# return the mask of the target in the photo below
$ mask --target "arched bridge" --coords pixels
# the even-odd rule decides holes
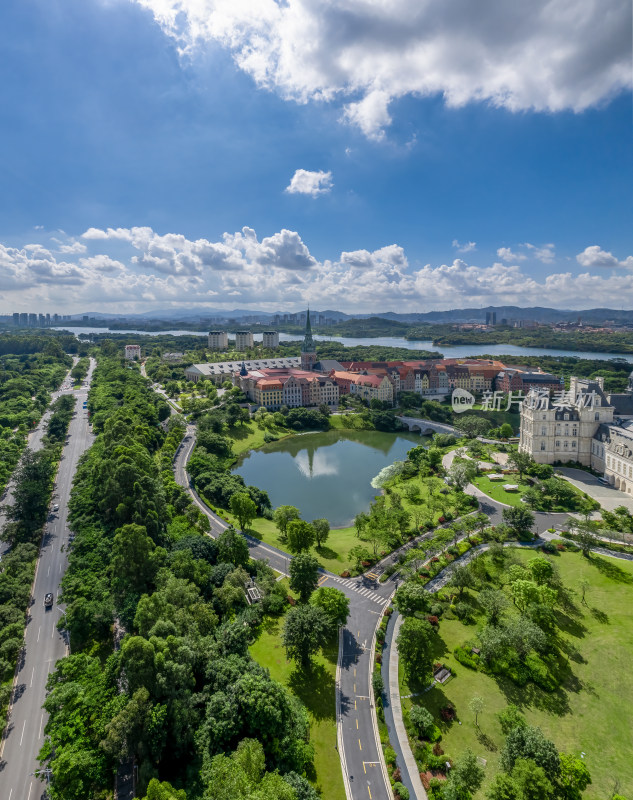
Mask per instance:
[[[429,420],[402,416],[398,419],[412,432],[418,432],[422,435],[437,433],[446,433],[461,436],[462,432],[450,425]]]

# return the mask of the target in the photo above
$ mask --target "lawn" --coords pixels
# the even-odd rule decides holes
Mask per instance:
[[[600,800],[611,795],[618,780],[619,793],[630,798],[633,794],[633,769],[631,762],[633,731],[629,710],[633,702],[633,676],[630,665],[633,654],[633,619],[629,610],[633,601],[633,563],[597,556],[587,559],[579,553],[562,553],[554,559],[566,587],[577,587],[584,578],[591,584],[586,594],[587,607],[578,601],[573,615],[562,617],[561,641],[570,663],[571,673],[563,688],[550,694],[530,684],[522,689],[507,679],[493,677],[471,670],[457,662],[452,654],[455,647],[475,637],[476,626],[465,626],[457,620],[441,620],[437,657],[455,669],[456,676],[439,689],[435,688],[414,701],[423,703],[437,717],[438,709],[450,701],[456,707],[460,724],[443,725],[442,747],[452,758],[457,757],[468,747],[487,761],[485,789],[498,769],[500,751],[505,741],[495,714],[510,702],[521,707],[529,724],[539,726],[561,751],[577,754],[583,753],[594,783],[583,794],[584,800]],[[478,734],[468,705],[473,696],[481,696],[485,703]],[[401,692],[406,695],[417,689],[409,687],[401,674]],[[533,557],[532,553],[515,550],[517,559],[523,561]],[[412,699],[404,699],[402,707],[411,708]],[[481,790],[476,798],[485,796]]]
[[[264,438],[267,430],[259,428],[257,424],[253,422],[249,422],[243,425],[239,424],[228,430],[226,435],[233,442],[233,451],[236,456],[241,455],[249,450],[263,446],[265,442]],[[270,434],[280,439],[293,435],[287,428],[280,428],[274,427],[269,430]]]
[[[478,476],[473,480],[473,484],[482,491],[496,501],[513,506],[525,506],[521,501],[521,497],[529,487],[526,483],[518,481],[518,475],[513,474],[505,476],[504,480],[496,481],[491,481],[486,475]],[[515,492],[506,492],[502,486],[507,483],[517,484],[520,488]]]
[[[280,682],[301,700],[308,710],[311,742],[315,750],[314,775],[308,776],[313,784],[321,791],[322,797],[328,800],[345,800],[345,793],[338,753],[336,746],[336,723],[335,680],[338,649],[336,640],[322,655],[314,656],[312,671],[308,673],[295,667],[294,662],[287,661],[281,639],[282,620],[266,617],[257,640],[250,648],[251,655],[260,664],[269,669],[272,678]]]

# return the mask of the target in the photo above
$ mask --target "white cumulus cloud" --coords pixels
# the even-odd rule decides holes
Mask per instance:
[[[502,259],[502,261],[509,263],[526,260],[527,256],[523,254],[513,252],[510,248],[502,247],[497,249],[497,256]]]
[[[472,241],[467,242],[462,244],[456,238],[452,242],[452,247],[457,249],[458,252],[463,253],[467,253],[476,250],[476,242]]]
[[[259,86],[274,90],[284,98],[303,103],[311,100],[343,103],[345,119],[373,138],[380,139],[391,120],[389,109],[392,100],[406,96],[442,96],[447,105],[457,107],[476,100],[514,111],[581,111],[609,99],[617,92],[631,86],[631,4],[620,0],[533,0],[529,3],[492,0],[346,0],[342,2],[319,3],[310,0],[143,0],[135,1],[150,11],[165,33],[174,39],[184,56],[201,47],[218,44],[230,51],[237,65],[252,77]]]
[[[610,252],[602,250],[598,245],[589,246],[581,253],[576,256],[576,259],[580,265],[586,268],[624,268],[633,269],[633,256],[629,256],[625,259],[621,261]]]
[[[292,194],[306,194],[313,197],[330,192],[333,184],[331,171],[312,171],[301,169],[297,169],[285,191]]]

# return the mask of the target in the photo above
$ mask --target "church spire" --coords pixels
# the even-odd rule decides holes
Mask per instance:
[[[301,348],[301,360],[302,368],[309,370],[312,369],[316,361],[316,348],[312,337],[310,317],[309,307],[307,311],[305,333]]]

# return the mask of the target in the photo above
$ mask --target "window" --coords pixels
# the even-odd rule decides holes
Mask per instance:
[[[545,441],[541,441],[540,446],[541,451],[544,451],[545,449]]]
[[[568,449],[568,445],[569,445],[568,441],[564,441],[564,449]]]
[[[576,447],[576,441],[572,441],[572,449],[575,449]]]
[[[574,427],[572,430],[572,436],[577,436],[577,428]]]
[[[543,421],[544,420],[547,418],[546,414],[543,414],[542,417]]]
[[[542,436],[546,436],[546,427],[544,426],[542,426],[541,430],[541,434]]]
[[[560,441],[557,440],[555,444],[556,448],[560,448]]]
[[[564,414],[564,420],[569,420],[569,414],[565,413],[567,414]]]

